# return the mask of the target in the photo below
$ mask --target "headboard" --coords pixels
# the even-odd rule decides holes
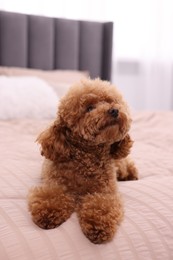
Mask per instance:
[[[0,12],[0,66],[12,66],[30,68],[34,68],[46,70],[59,69],[68,70],[80,70],[89,71],[91,78],[98,77],[105,80],[111,80],[112,43],[113,27],[113,22],[103,22],[83,21],[49,17],[23,14],[1,11]]]

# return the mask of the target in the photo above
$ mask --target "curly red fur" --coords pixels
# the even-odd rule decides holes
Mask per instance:
[[[88,79],[75,84],[61,101],[58,110],[57,117],[53,124],[40,135],[37,140],[41,145],[41,154],[46,158],[43,165],[42,176],[42,185],[31,190],[28,197],[29,205],[33,220],[38,226],[46,229],[56,227],[68,219],[75,210],[78,216],[82,231],[93,243],[101,243],[109,241],[112,239],[122,219],[123,213],[123,209],[117,187],[117,178],[120,180],[137,179],[137,171],[134,164],[127,157],[133,142],[128,134],[131,123],[131,119],[127,105],[118,90],[108,82],[97,79],[93,80]]]

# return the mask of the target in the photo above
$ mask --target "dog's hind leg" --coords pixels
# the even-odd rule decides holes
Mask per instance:
[[[117,180],[120,181],[137,180],[138,178],[138,171],[133,161],[131,160],[127,157],[127,158],[119,160],[120,161],[115,162],[116,168],[116,170]]]
[[[63,191],[63,189],[57,185],[51,185],[44,185],[37,187],[33,188],[29,193],[28,198],[29,211],[30,211],[32,216],[33,222],[43,229],[50,229],[54,228],[58,226],[68,219],[73,212],[74,211],[75,203],[74,198],[69,194]]]

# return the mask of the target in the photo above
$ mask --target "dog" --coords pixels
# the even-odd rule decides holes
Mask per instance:
[[[38,186],[30,190],[28,198],[29,211],[35,224],[44,229],[51,229],[57,227],[67,220],[75,210],[77,214],[81,228],[86,237],[92,242],[96,244],[104,243],[112,240],[123,218],[123,208],[120,196],[118,191],[117,180],[134,180],[138,179],[138,175],[137,170],[133,162],[128,158],[133,142],[130,137],[129,132],[132,121],[127,104],[115,86],[108,82],[97,79],[86,79],[74,84],[60,102],[56,119],[47,129],[40,134],[37,140],[41,147],[41,155],[45,157],[42,170],[42,183]]]

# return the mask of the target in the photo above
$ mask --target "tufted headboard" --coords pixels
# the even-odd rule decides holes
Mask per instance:
[[[99,77],[106,80],[111,80],[112,41],[113,27],[113,22],[97,22],[73,20],[58,18],[53,18],[42,16],[30,15],[1,11],[0,12],[0,66],[11,66],[49,70],[55,69],[72,70],[85,70],[89,72],[91,77]]]

